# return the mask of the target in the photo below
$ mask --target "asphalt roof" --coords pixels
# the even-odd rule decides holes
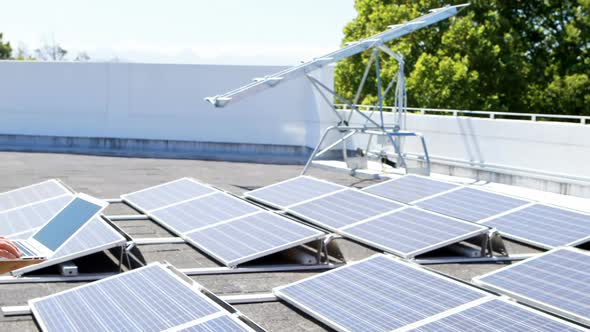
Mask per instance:
[[[101,198],[116,198],[123,194],[186,176],[195,178],[238,195],[248,191],[299,175],[302,166],[186,160],[129,158],[57,154],[0,152],[0,171],[4,176],[0,186],[0,193],[5,191],[51,178],[58,178],[74,189]],[[310,276],[319,272],[282,272],[205,276],[196,276],[192,278],[216,294],[221,295],[271,292],[272,288]],[[236,305],[239,310],[268,331],[321,331],[329,329],[312,318],[282,302]],[[140,250],[148,262],[166,261],[179,268],[211,267],[220,265],[186,244],[163,244],[159,245],[141,245]],[[84,283],[38,283],[24,284],[0,285],[0,306],[25,305],[29,299],[48,295],[77,286]],[[468,282],[473,277],[500,268],[503,264],[441,264],[428,267]],[[149,237],[169,237],[173,235],[151,221],[116,221],[117,225],[134,238]],[[38,331],[32,316],[0,317],[0,330]],[[311,174],[343,185],[362,187],[375,183],[343,174],[315,169]],[[346,240],[337,241],[347,261],[354,261],[373,255],[376,251]],[[102,254],[79,264],[81,271],[108,271],[114,269],[113,263]],[[121,204],[113,204],[105,211],[107,215],[132,214],[137,212]],[[504,240],[510,253],[535,252],[538,250]]]

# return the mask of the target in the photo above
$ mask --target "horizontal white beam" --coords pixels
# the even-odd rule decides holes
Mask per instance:
[[[143,215],[139,214],[137,215],[114,215],[104,216],[108,219],[112,221],[123,221],[142,220],[147,220],[151,219],[146,215]]]
[[[170,244],[185,243],[185,240],[179,237],[160,237],[156,238],[136,238],[131,241],[137,245],[143,245],[162,244]]]
[[[273,293],[255,293],[253,294],[243,294],[219,296],[220,299],[228,303],[233,305],[238,304],[255,303],[274,302],[279,300]]]

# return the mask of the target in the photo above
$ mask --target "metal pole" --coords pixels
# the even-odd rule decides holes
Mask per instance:
[[[107,218],[112,221],[124,221],[143,220],[150,220],[150,217],[146,215],[142,215],[138,214],[139,215],[116,215],[104,216]]]
[[[301,174],[301,175],[305,175],[306,172],[310,166],[314,158],[320,147],[323,143],[329,132],[334,129],[339,128],[336,126],[333,126],[326,128],[320,140],[310,156]]]
[[[312,271],[319,271],[328,270],[344,265],[342,264],[333,264],[296,264],[274,265],[266,265],[246,267],[231,268],[227,267],[217,267],[195,268],[189,268],[177,269],[181,272],[187,275],[217,275],[230,274],[253,273],[278,272]]]
[[[383,111],[383,101],[380,70],[380,64],[379,49],[375,48],[373,52],[374,55],[375,53],[375,59],[376,73],[377,85],[378,105],[380,114],[381,126],[383,129],[385,124],[384,122]]]

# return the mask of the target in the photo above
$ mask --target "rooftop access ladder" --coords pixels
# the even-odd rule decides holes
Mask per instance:
[[[420,133],[402,130],[405,126],[405,114],[407,103],[405,86],[403,57],[386,46],[385,43],[402,37],[412,32],[431,25],[455,15],[469,4],[462,4],[434,9],[427,14],[405,23],[389,26],[388,30],[359,41],[349,43],[344,47],[328,54],[261,78],[254,78],[253,82],[223,94],[205,98],[209,102],[216,107],[221,108],[262,91],[276,86],[286,81],[303,76],[307,77],[312,85],[329,105],[338,119],[338,123],[325,129],[321,138],[311,155],[303,171],[304,174],[315,160],[330,150],[342,144],[343,159],[348,163],[346,142],[352,141],[352,137],[358,134],[368,135],[366,150],[357,149],[360,155],[365,156],[377,157],[383,164],[403,168],[406,173],[419,173],[427,175],[430,173],[430,161],[424,137]],[[349,101],[309,74],[318,69],[368,50],[372,50],[371,56],[360,83],[354,101]],[[357,103],[370,70],[375,63],[378,100],[375,108],[379,111],[380,116],[379,120],[372,119],[373,113],[368,115],[358,109]],[[414,137],[419,138],[424,155],[418,157],[418,168],[409,168],[402,150],[404,137]],[[399,64],[398,72],[383,92],[382,85],[379,54],[380,51],[394,58]],[[394,122],[386,125],[383,113],[383,101],[395,83]],[[382,143],[379,151],[370,150],[373,136],[385,137],[385,142],[391,143],[397,162],[390,161]],[[347,114],[337,111],[331,100],[323,92],[326,91],[349,107],[351,111]],[[322,148],[330,132],[337,132],[341,137]],[[358,114],[365,124],[359,125],[350,125],[353,114]]]

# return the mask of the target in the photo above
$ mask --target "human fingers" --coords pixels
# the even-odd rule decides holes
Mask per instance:
[[[0,250],[0,257],[6,258],[9,259],[13,259],[18,258],[15,255],[8,251],[1,249]]]
[[[5,240],[0,240],[0,250],[2,250],[6,251],[10,253],[16,257],[20,257],[20,253],[18,249],[9,241]]]

